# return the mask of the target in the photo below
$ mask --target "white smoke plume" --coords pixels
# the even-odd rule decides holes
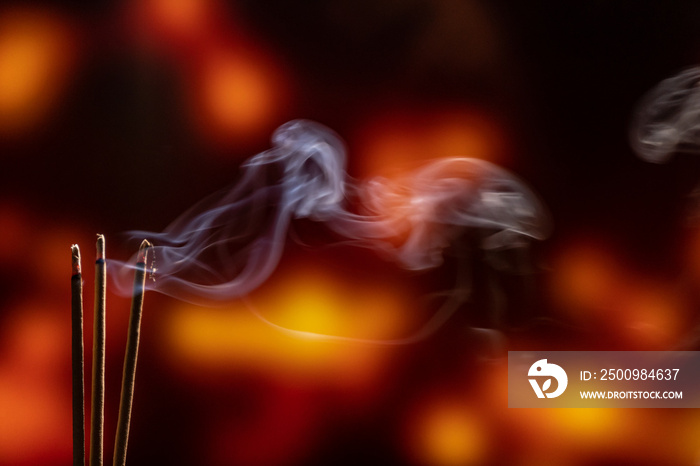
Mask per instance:
[[[536,195],[512,174],[486,161],[468,158],[438,159],[398,182],[379,178],[357,184],[345,172],[346,155],[343,143],[334,132],[316,122],[295,120],[278,127],[272,138],[272,148],[253,157],[243,164],[238,181],[229,189],[211,196],[184,213],[162,232],[130,231],[134,238],[148,238],[153,244],[157,267],[156,279],[146,285],[152,290],[198,304],[229,300],[244,296],[263,283],[274,271],[281,257],[290,224],[294,219],[306,218],[323,223],[335,232],[359,246],[373,249],[406,269],[423,270],[441,265],[443,251],[466,229],[482,229],[490,233],[483,244],[483,248],[505,248],[521,245],[526,238],[544,239],[549,231],[548,215]],[[131,287],[128,264],[110,261],[110,275],[117,288],[128,294]]]
[[[700,67],[693,67],[661,82],[643,97],[633,118],[630,135],[631,144],[638,156],[647,161],[657,163],[666,163],[674,153],[687,152],[700,153]]]

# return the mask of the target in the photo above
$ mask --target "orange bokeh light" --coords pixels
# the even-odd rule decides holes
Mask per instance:
[[[651,350],[669,348],[678,338],[682,338],[683,328],[689,316],[686,301],[687,297],[661,279],[647,277],[639,273],[611,252],[609,248],[593,242],[575,242],[556,257],[550,290],[553,299],[562,311],[568,314],[578,322],[590,325],[601,325],[616,335],[619,342]]]
[[[198,125],[207,139],[225,146],[235,142],[244,142],[252,140],[271,131],[285,99],[280,72],[260,53],[253,53],[249,51],[228,49],[217,49],[203,56],[202,61],[196,69],[193,102]]]
[[[407,112],[398,110],[370,121],[360,135],[360,148],[359,152],[362,156],[360,169],[363,176],[384,176],[391,177],[436,158],[455,157],[471,157],[496,162],[502,158],[504,153],[504,136],[497,124],[484,115],[462,110],[433,110]]]
[[[674,344],[682,335],[685,310],[681,299],[676,294],[660,285],[638,281],[622,303],[620,307],[621,319],[625,321],[626,334],[631,341],[640,340],[659,348],[667,348]]]
[[[616,259],[608,252],[608,248],[598,245],[593,242],[574,242],[555,259],[553,278],[550,289],[554,300],[565,312],[571,313],[574,318],[585,320],[607,314],[611,306],[615,306],[618,295],[621,291],[620,274]]]
[[[695,441],[683,437],[687,426],[678,422],[683,410],[639,410],[619,408],[615,409],[571,408],[544,410],[536,409],[527,411],[540,413],[547,419],[548,439],[543,446],[559,452],[563,458],[571,458],[575,453],[584,464],[593,464],[598,457],[614,454],[616,458],[625,459],[627,464],[691,464],[687,461],[692,455],[691,449],[697,451]]]
[[[72,30],[67,22],[56,15],[33,10],[16,9],[0,12],[0,131],[7,133],[16,133],[29,129],[39,122],[52,107],[63,88],[75,54],[75,44]]]
[[[227,149],[232,146],[255,142],[269,134],[279,122],[277,118],[287,99],[285,74],[277,62],[250,39],[232,16],[231,8],[216,0],[147,0],[132,2],[125,11],[127,36],[149,52],[168,59],[181,76],[193,124],[205,140],[217,148]]]
[[[548,419],[550,429],[560,432],[560,441],[568,443],[567,447],[572,448],[582,445],[588,445],[596,449],[608,448],[620,442],[625,436],[624,432],[623,411],[612,409],[578,408],[571,408],[567,409],[552,409],[542,415]]]
[[[70,347],[64,343],[70,339],[70,321],[62,319],[61,314],[50,311],[51,307],[45,303],[24,303],[14,311],[4,327],[0,368],[0,412],[3,420],[0,424],[0,464],[55,464],[69,462],[71,454],[69,425],[71,417],[70,384],[61,384],[66,379],[64,370],[70,367]],[[67,390],[60,390],[61,385]]]
[[[439,466],[466,465],[474,465],[481,464],[487,454],[488,440],[483,423],[466,403],[446,399],[435,399],[424,406],[410,427],[411,431],[409,442],[412,455],[419,464],[427,464]]]
[[[700,434],[700,417],[695,410],[684,410],[684,413],[680,413],[672,419],[672,423],[662,418],[661,422],[666,421],[665,424],[674,427],[675,431],[673,434],[677,443],[675,450],[678,457],[677,464],[697,464],[700,460],[700,445],[698,445],[697,439]],[[657,432],[648,421],[644,419],[644,424],[648,426],[649,431]],[[660,443],[665,439],[660,439],[656,436],[656,440]]]

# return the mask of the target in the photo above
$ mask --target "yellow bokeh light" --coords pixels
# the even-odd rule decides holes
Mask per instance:
[[[392,338],[406,327],[404,304],[399,290],[383,290],[382,283],[357,289],[347,286],[331,273],[305,270],[300,270],[278,283],[267,287],[247,304],[241,301],[219,311],[184,305],[170,312],[165,339],[176,363],[224,371],[236,367],[295,377],[310,377],[345,383],[369,380],[379,374],[378,369],[388,353],[386,345],[374,345],[370,342]]]
[[[549,415],[551,422],[559,429],[563,437],[569,442],[581,445],[589,444],[601,447],[605,445],[614,444],[616,440],[623,436],[620,410],[611,409],[581,408],[571,408],[569,409],[552,409]]]

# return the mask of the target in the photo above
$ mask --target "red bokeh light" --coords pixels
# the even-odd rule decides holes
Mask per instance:
[[[318,440],[322,415],[315,391],[288,385],[269,384],[257,393],[257,408],[252,415],[242,416],[230,416],[212,427],[211,432],[204,442],[210,464],[236,464],[257,465],[280,464],[298,464]]]
[[[611,248],[600,241],[575,239],[569,242],[565,247],[555,258],[550,290],[553,300],[561,311],[569,314],[575,319],[580,322],[590,321],[605,317],[610,309],[614,308],[618,302],[622,284],[620,282],[623,276],[617,259],[611,252]]]
[[[155,50],[166,55],[181,58],[188,56],[195,55],[212,41],[220,29],[221,7],[220,2],[213,0],[137,0],[126,3],[123,7],[123,13],[128,37],[142,47]]]
[[[71,457],[70,441],[71,433],[69,428],[71,417],[71,393],[63,383],[70,366],[70,352],[63,339],[70,331],[70,324],[53,304],[42,301],[24,302],[12,312],[12,316],[4,322],[2,339],[0,363],[0,408],[3,420],[0,424],[0,463],[22,465],[68,463]]]

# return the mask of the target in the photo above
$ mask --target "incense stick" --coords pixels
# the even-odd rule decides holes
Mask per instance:
[[[129,323],[122,381],[120,405],[117,429],[115,441],[114,459],[113,466],[125,466],[130,420],[133,397],[136,366],[138,350],[146,272],[146,261],[148,250],[152,245],[145,239],[141,245],[139,250],[134,279],[133,295]]]
[[[84,358],[83,335],[83,300],[81,266],[79,246],[76,244],[71,246],[72,254],[71,300],[72,308],[71,320],[72,326],[72,380],[73,442],[73,466],[85,466],[85,418],[84,395]]]
[[[90,466],[102,466],[103,462],[104,403],[105,381],[105,326],[106,286],[105,240],[103,235],[98,235],[96,247],[95,282],[94,326],[93,339],[92,391],[92,400],[90,444]]]

